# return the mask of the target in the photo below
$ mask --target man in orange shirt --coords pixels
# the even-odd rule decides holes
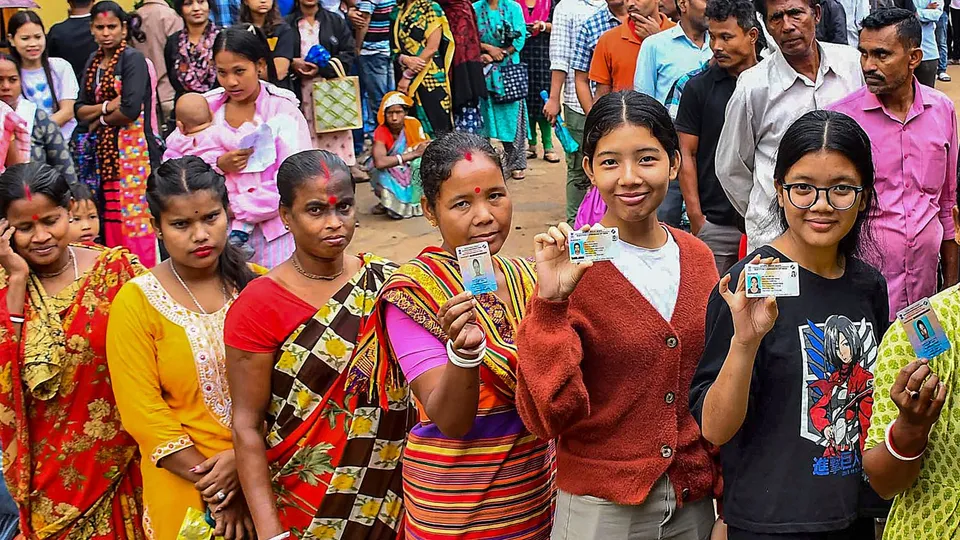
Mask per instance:
[[[626,23],[605,32],[599,39],[591,62],[589,76],[590,80],[596,83],[594,100],[612,91],[633,90],[637,59],[643,39],[676,25],[659,11],[658,0],[625,0],[627,11]]]

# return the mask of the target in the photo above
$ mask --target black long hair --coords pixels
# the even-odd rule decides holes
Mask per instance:
[[[214,57],[222,50],[243,56],[255,64],[262,59],[266,64],[268,75],[268,81],[274,84],[278,84],[276,69],[273,60],[273,55],[269,47],[265,34],[253,24],[243,24],[232,26],[219,32],[214,42],[213,53]]]
[[[266,14],[262,30],[266,35],[270,35],[277,26],[284,22],[282,17],[276,0],[272,0],[273,3],[271,9]],[[245,0],[240,0],[239,18],[241,23],[253,23],[252,11],[247,5]]]
[[[488,139],[468,132],[453,131],[444,134],[429,144],[425,150],[421,159],[420,171],[423,194],[431,208],[435,208],[441,185],[445,181],[450,178],[453,168],[462,160],[466,159],[470,153],[479,153],[488,157],[503,171],[502,157],[490,143]]]
[[[127,40],[129,44],[134,40],[140,43],[146,42],[146,35],[142,28],[143,21],[140,15],[136,13],[128,13],[118,4],[111,0],[99,0],[93,6],[91,10],[91,23],[96,20],[97,16],[106,13],[112,14],[118,18],[123,26],[127,28]]]
[[[826,150],[837,152],[850,161],[861,177],[863,209],[859,211],[853,227],[838,243],[838,256],[845,260],[855,257],[864,260],[874,260],[876,253],[870,227],[863,227],[873,213],[876,197],[874,189],[874,171],[870,139],[858,123],[847,115],[835,111],[818,110],[805,113],[789,127],[780,141],[774,172],[775,183],[782,186],[790,169],[806,155]],[[774,220],[770,225],[779,227],[782,232],[788,228],[785,210],[775,198],[771,205],[771,214]]]
[[[601,138],[625,125],[645,126],[664,148],[672,166],[678,158],[679,142],[677,132],[666,108],[657,100],[645,94],[630,90],[609,93],[596,100],[584,122],[583,154],[592,164],[597,145]]]
[[[152,172],[148,180],[146,199],[151,213],[158,222],[169,198],[206,190],[215,193],[222,203],[225,211],[230,207],[224,178],[197,156],[187,156],[182,158],[168,160]],[[219,273],[228,286],[240,291],[256,276],[247,264],[240,250],[228,241],[219,257]]]
[[[18,30],[26,24],[31,23],[38,25],[42,32],[46,33],[43,23],[39,16],[34,11],[24,10],[15,13],[10,19],[8,23],[9,39],[15,36]],[[60,111],[59,99],[56,92],[56,86],[52,74],[47,47],[45,46],[40,59],[53,102],[54,112]],[[14,62],[18,67],[18,72],[22,67],[22,59],[18,51],[11,44],[10,49],[10,56]]]
[[[59,170],[44,163],[34,161],[10,166],[0,176],[0,216],[6,217],[8,209],[13,202],[27,198],[39,195],[44,195],[51,199],[55,204],[68,210],[72,195],[67,180]]]
[[[323,176],[329,179],[333,179],[335,175],[347,179],[355,193],[355,186],[349,168],[340,157],[326,150],[305,150],[292,155],[284,160],[278,170],[277,177],[277,187],[280,197],[280,205],[291,209],[295,198],[296,191],[303,183],[312,178]]]

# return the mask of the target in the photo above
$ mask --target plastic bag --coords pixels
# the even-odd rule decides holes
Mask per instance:
[[[317,44],[312,46],[304,58],[304,61],[315,64],[320,68],[328,67],[331,55],[322,45]]]
[[[554,131],[565,153],[570,154],[574,153],[579,150],[580,146],[567,129],[562,119],[562,115],[558,115],[554,127]],[[548,94],[544,89],[540,94],[545,104],[549,98]]]
[[[214,527],[210,525],[206,518],[205,513],[191,506],[187,511],[183,522],[175,540],[213,540]]]

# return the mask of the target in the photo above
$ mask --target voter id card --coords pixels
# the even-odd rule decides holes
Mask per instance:
[[[569,258],[571,262],[576,263],[603,261],[609,261],[615,259],[619,255],[620,243],[618,227],[611,228],[600,228],[588,231],[574,231],[569,234],[568,241]]]
[[[747,264],[744,269],[746,284],[746,296],[750,298],[765,297],[795,297],[800,295],[798,263],[789,263],[757,264]]]
[[[498,287],[488,243],[483,241],[478,243],[457,247],[456,253],[465,289],[475,295],[497,291]]]
[[[949,350],[951,345],[935,313],[931,308],[929,299],[925,298],[899,311],[897,316],[904,328],[917,357],[930,359]]]

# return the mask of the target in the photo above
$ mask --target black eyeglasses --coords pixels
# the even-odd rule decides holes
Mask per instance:
[[[800,209],[809,209],[817,203],[821,192],[825,192],[827,203],[834,209],[840,211],[848,210],[855,205],[860,194],[865,189],[861,186],[856,186],[841,184],[823,188],[817,187],[807,183],[794,183],[790,184],[782,184],[783,189],[787,192],[787,197],[792,205]]]

